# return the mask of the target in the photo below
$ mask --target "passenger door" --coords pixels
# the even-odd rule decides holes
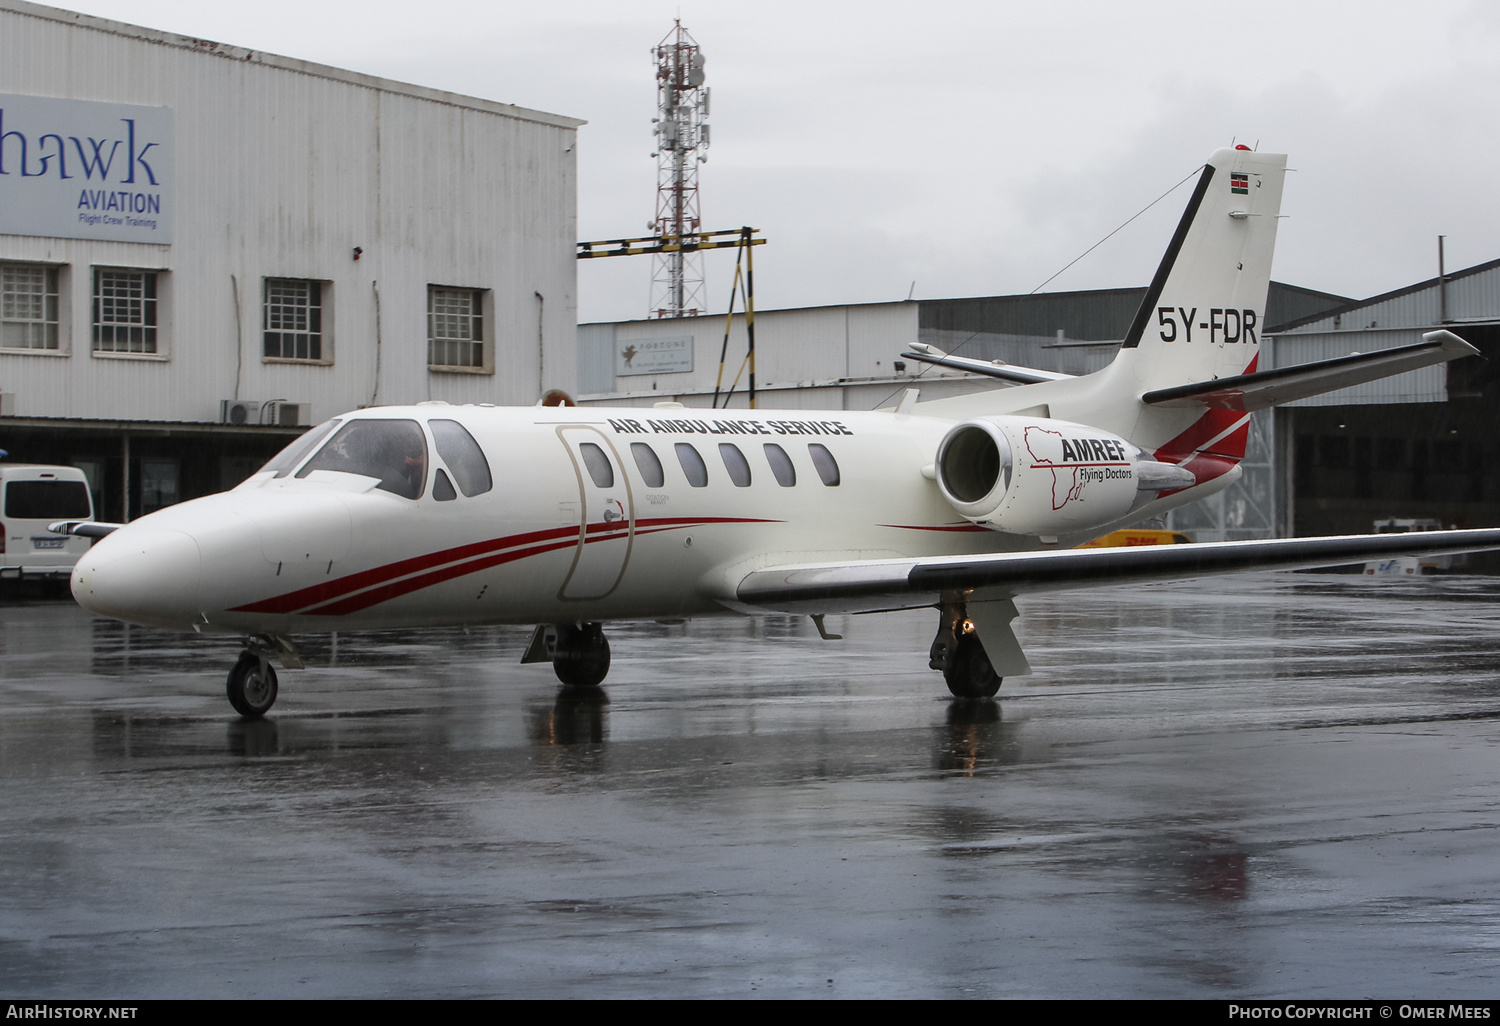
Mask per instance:
[[[564,426],[557,429],[560,438],[566,447],[578,479],[581,509],[578,542],[573,563],[558,595],[565,600],[586,600],[602,598],[612,593],[623,576],[628,561],[634,533],[633,499],[619,455],[608,438],[594,427]]]

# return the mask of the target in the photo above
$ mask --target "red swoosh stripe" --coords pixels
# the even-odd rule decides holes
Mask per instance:
[[[893,525],[881,524],[875,526],[898,529],[937,532],[988,532],[988,529],[976,524],[967,523],[960,525]]]
[[[345,615],[408,593],[501,564],[577,545],[579,528],[570,526],[487,540],[413,557],[231,609],[236,612],[292,613],[300,611],[310,615]],[[637,519],[635,526],[636,535],[715,524],[775,523],[779,521],[751,518],[704,518],[678,517]],[[584,543],[615,540],[628,536],[630,523],[589,523],[584,529]]]

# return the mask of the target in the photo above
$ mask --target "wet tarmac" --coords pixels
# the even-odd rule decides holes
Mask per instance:
[[[0,980],[8,997],[1380,997],[1493,998],[1500,974],[1500,578],[1436,578],[1380,583],[1326,575],[1260,575],[1185,586],[1109,589],[1024,600],[1018,630],[1037,673],[1007,681],[997,702],[954,702],[925,662],[936,614],[829,618],[845,641],[822,642],[807,619],[729,620],[613,628],[614,665],[605,691],[561,697],[548,667],[516,664],[528,632],[513,628],[344,635],[309,645],[309,670],[283,673],[281,700],[265,722],[240,722],[222,694],[235,643],[123,627],[61,602],[0,606]]]

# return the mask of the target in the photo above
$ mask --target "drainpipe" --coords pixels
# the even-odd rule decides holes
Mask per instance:
[[[1438,283],[1440,312],[1439,321],[1442,325],[1449,323],[1447,300],[1444,252],[1444,244],[1445,236],[1439,235],[1438,240],[1439,270]]]

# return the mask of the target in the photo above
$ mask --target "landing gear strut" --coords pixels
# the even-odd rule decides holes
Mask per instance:
[[[567,687],[582,688],[596,687],[607,675],[610,664],[610,649],[600,624],[596,623],[541,625],[536,629],[521,662],[526,663],[551,661],[557,678]]]
[[[942,670],[950,692],[956,697],[969,699],[994,697],[1003,680],[996,672],[963,605],[959,603],[942,605],[940,625],[930,651],[930,668]]]

